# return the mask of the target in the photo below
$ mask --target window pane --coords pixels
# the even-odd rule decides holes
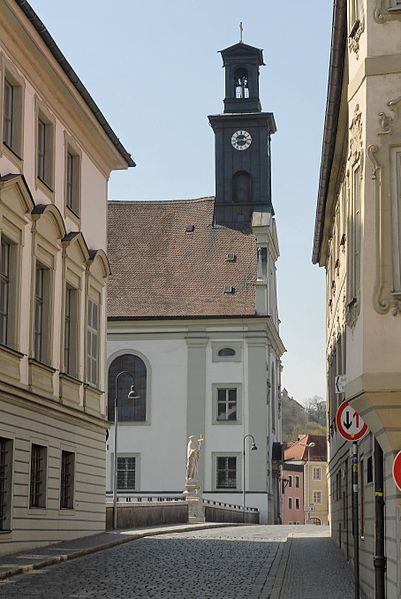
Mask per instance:
[[[3,122],[4,130],[3,139],[5,144],[11,148],[12,148],[13,136],[13,124],[14,102],[14,89],[12,85],[5,78],[4,85],[4,115]]]
[[[66,451],[62,451],[61,462],[61,477],[60,481],[61,485],[60,494],[60,507],[63,509],[73,509],[74,475],[75,457],[74,453]]]
[[[120,490],[135,490],[136,461],[136,457],[117,457],[117,488]]]
[[[11,527],[11,488],[12,466],[12,441],[8,439],[0,437],[0,530],[9,530]]]
[[[216,480],[216,488],[236,488],[237,484],[236,477],[237,476],[236,471],[236,457],[221,457],[217,457]]]

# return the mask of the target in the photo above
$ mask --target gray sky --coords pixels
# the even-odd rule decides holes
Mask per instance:
[[[325,395],[324,370],[324,272],[311,264],[311,252],[327,82],[327,72],[331,30],[332,0],[288,0],[284,2],[269,0],[169,0],[139,0],[71,0],[67,1],[31,0],[32,5],[137,163],[137,168],[113,174],[110,182],[109,197],[115,199],[191,198],[214,194],[214,138],[206,116],[222,112],[224,89],[223,71],[218,51],[239,41],[239,21],[244,21],[244,42],[264,49],[265,66],[261,71],[261,95],[263,110],[274,112],[278,128],[272,143],[273,169],[273,203],[276,213],[281,254],[278,264],[278,286],[282,337],[287,349],[284,359],[283,384],[293,396],[301,402],[314,395]]]

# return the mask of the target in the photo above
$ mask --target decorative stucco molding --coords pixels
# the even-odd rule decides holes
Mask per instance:
[[[384,135],[389,134],[392,132],[392,125],[393,119],[391,116],[387,116],[385,112],[382,112],[378,113],[379,120],[379,124],[381,129],[378,134],[380,135]]]
[[[346,323],[350,328],[354,328],[358,319],[360,312],[360,302],[356,300],[352,300],[346,307]]]
[[[378,152],[379,148],[377,145],[374,144],[370,144],[367,149],[368,153],[368,156],[372,164],[372,169],[371,176],[372,180],[376,180],[378,171],[379,171],[380,167],[376,157],[376,153]]]
[[[368,156],[372,164],[371,178],[375,181],[376,226],[376,283],[374,291],[373,305],[376,311],[380,314],[385,314],[390,309],[390,302],[385,298],[384,291],[384,251],[385,237],[383,233],[382,177],[382,168],[377,159],[376,155],[380,149],[378,145],[372,144],[367,147]]]
[[[391,0],[376,0],[376,4],[373,15],[374,15],[374,19],[377,23],[381,24],[387,21],[392,20],[396,20],[401,18],[401,8],[397,8],[396,6],[391,7]]]
[[[348,159],[352,166],[358,162],[360,163],[360,172],[361,180],[363,177],[363,140],[362,135],[363,131],[362,126],[362,114],[360,110],[358,103],[355,107],[354,113],[349,129],[350,130],[349,137],[349,152]]]

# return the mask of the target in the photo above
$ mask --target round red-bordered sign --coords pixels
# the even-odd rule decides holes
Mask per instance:
[[[336,418],[337,429],[340,435],[345,439],[351,441],[357,441],[364,437],[368,430],[368,427],[360,416],[351,406],[348,401],[344,401],[339,407],[337,411]]]
[[[401,452],[400,450],[396,456],[395,456],[392,469],[393,477],[396,486],[401,492]]]

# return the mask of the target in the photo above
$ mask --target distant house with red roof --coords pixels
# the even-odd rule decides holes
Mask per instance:
[[[299,524],[308,523],[321,525],[328,524],[328,499],[327,468],[327,442],[325,436],[309,434],[301,435],[296,441],[288,444],[284,451],[284,459],[282,471],[283,486],[282,505],[282,514],[283,524]]]

